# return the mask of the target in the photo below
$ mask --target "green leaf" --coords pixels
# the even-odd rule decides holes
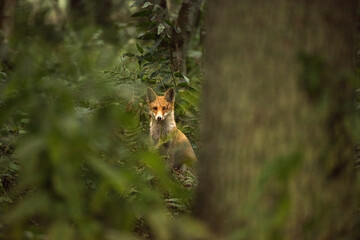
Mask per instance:
[[[130,16],[133,17],[140,17],[149,16],[151,12],[148,10],[144,10],[137,12]]]
[[[155,77],[159,74],[159,71],[156,71],[152,73],[150,77],[150,79],[154,78]]]
[[[45,193],[38,193],[32,195],[25,199],[19,202],[15,208],[8,214],[6,219],[7,223],[11,223],[18,222],[33,216],[36,214],[41,214],[45,212],[48,212],[50,205],[50,200],[46,195]]]
[[[143,3],[145,1],[143,0],[138,0],[134,2],[130,7],[130,8],[135,7]]]
[[[187,83],[190,83],[190,79],[188,78],[183,74],[181,74],[184,79]]]
[[[174,25],[170,20],[164,19],[164,22],[170,26],[173,27]]]
[[[159,35],[164,31],[165,27],[164,25],[160,23],[158,26],[157,30],[157,34]]]
[[[185,81],[183,81],[178,83],[177,82],[177,87],[187,87],[188,85],[189,84]]]
[[[149,2],[145,2],[145,4],[141,7],[144,8],[145,8],[149,6],[153,5],[153,4]]]
[[[181,30],[178,26],[174,25],[174,29],[176,33],[180,33],[181,31]]]
[[[139,36],[138,39],[145,40],[155,40],[157,38],[156,34],[152,33],[146,33],[146,34]]]
[[[150,62],[143,65],[144,68],[153,64],[154,63]]]
[[[5,72],[0,72],[0,76],[4,79],[8,76],[7,75]]]
[[[92,159],[89,162],[93,169],[99,173],[104,179],[106,181],[119,193],[125,196],[131,189],[131,177],[128,171],[120,170],[119,170],[108,165],[103,162],[101,162],[96,159]]]
[[[135,26],[137,27],[147,29],[149,29],[156,26],[156,23],[150,21],[146,21],[141,23],[140,23]]]
[[[11,203],[12,203],[12,200],[10,198],[6,197],[0,197],[0,203],[4,202]]]
[[[151,54],[153,54],[156,49],[160,44],[162,41],[161,37],[160,39],[158,39],[150,49]]]
[[[171,77],[170,76],[166,76],[163,80],[164,83],[166,83],[170,81],[171,79]]]
[[[9,164],[9,168],[12,170],[19,171],[20,169],[19,165],[18,164],[14,162],[10,162]]]
[[[136,46],[138,50],[142,55],[144,51],[142,47],[137,43],[136,42]]]
[[[126,57],[134,57],[135,55],[131,53],[125,53],[121,56]]]

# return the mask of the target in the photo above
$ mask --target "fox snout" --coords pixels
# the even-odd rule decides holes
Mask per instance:
[[[155,119],[155,120],[160,121],[164,120],[164,116],[160,111],[156,114]]]

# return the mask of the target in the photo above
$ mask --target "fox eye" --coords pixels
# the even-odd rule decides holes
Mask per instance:
[[[153,107],[154,110],[157,110],[157,107]]]
[[[165,107],[162,107],[162,110],[165,110]]]

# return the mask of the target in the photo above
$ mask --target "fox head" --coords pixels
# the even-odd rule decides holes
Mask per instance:
[[[175,96],[175,92],[173,88],[168,89],[164,95],[165,96],[157,96],[155,92],[150,88],[147,88],[147,99],[149,108],[149,112],[152,118],[158,122],[161,122],[165,120],[169,115],[169,114],[173,113],[174,107]]]

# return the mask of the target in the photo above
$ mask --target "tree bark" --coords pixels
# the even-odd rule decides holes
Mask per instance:
[[[13,25],[14,13],[16,4],[16,0],[2,0],[0,4],[0,30],[2,34],[2,45],[7,43],[10,36],[13,30]]]
[[[87,17],[87,13],[85,5],[86,4],[82,1],[84,0],[69,0],[69,10],[70,16],[72,21],[81,19],[82,18]]]
[[[106,26],[111,24],[111,20],[112,6],[112,0],[97,0],[95,3],[95,9],[96,23],[100,24],[101,25]]]
[[[70,0],[69,5],[70,5],[70,9],[75,9],[79,11],[84,11],[84,5],[83,0]]]
[[[9,44],[9,40],[12,34],[14,25],[14,16],[16,5],[16,0],[2,0],[0,4],[0,59],[2,71],[13,68],[13,64],[10,60],[11,50]]]
[[[359,130],[358,121],[352,108],[352,97],[357,83],[353,79],[356,40],[355,35],[357,1],[351,1],[301,1],[278,0],[268,1],[217,0],[207,2],[206,21],[207,38],[205,44],[205,80],[203,88],[203,106],[202,149],[199,161],[199,183],[194,206],[194,214],[208,225],[216,239],[359,239],[357,204],[358,197],[354,169],[354,132]]]
[[[186,72],[186,58],[188,46],[189,42],[194,31],[197,20],[200,12],[201,4],[202,0],[184,0],[180,9],[176,24],[180,31],[173,30],[172,36],[171,49],[171,58],[172,68],[175,72],[179,71],[185,74]]]

